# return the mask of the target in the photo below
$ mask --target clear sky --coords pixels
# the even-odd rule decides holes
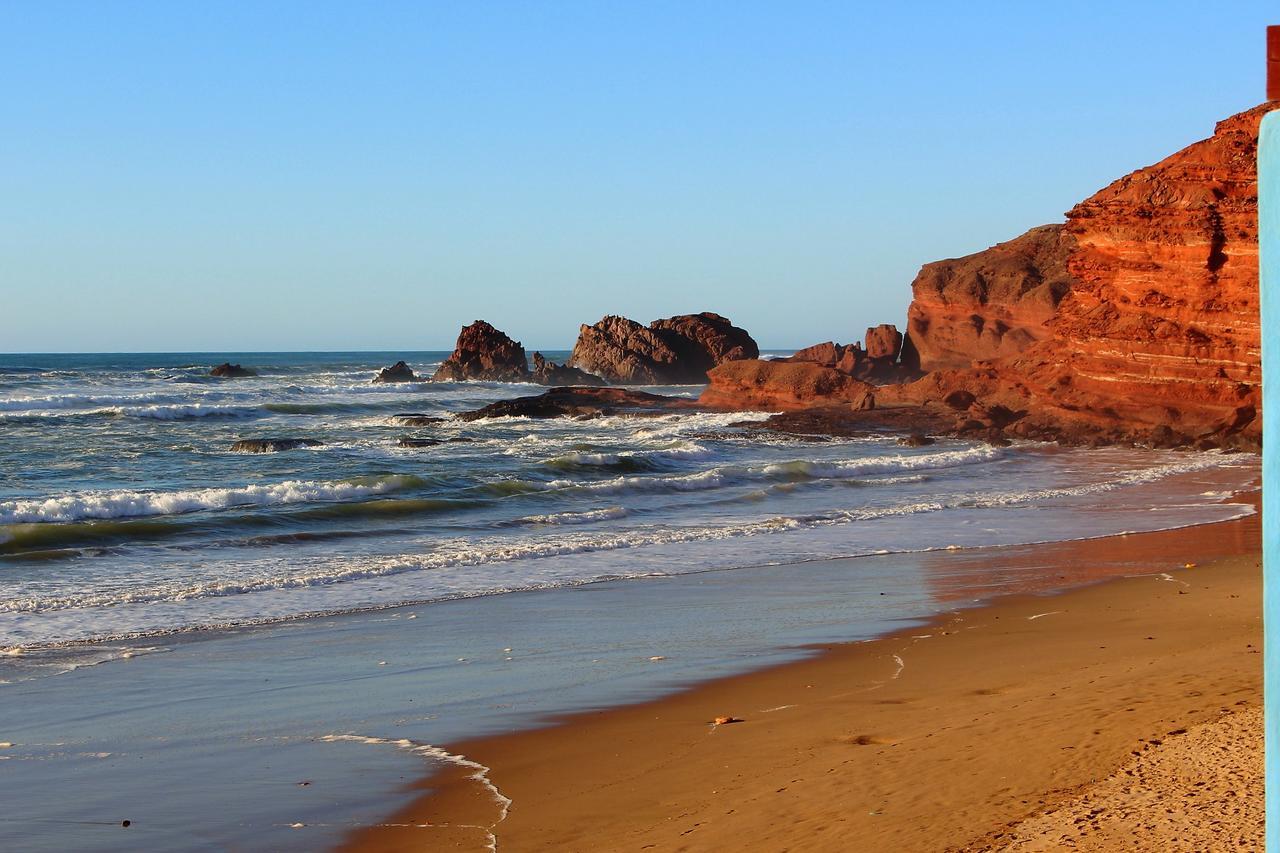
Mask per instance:
[[[921,263],[973,252],[1049,221],[1110,181],[1211,133],[1215,121],[1263,100],[1264,25],[1280,22],[1280,8],[1265,2],[604,2],[73,2],[10,0],[0,13],[0,351],[448,349],[463,323],[486,318],[531,347],[568,348],[580,324],[616,312],[641,321],[704,309],[726,314],[769,348],[859,338],[867,325],[904,321],[911,280]]]

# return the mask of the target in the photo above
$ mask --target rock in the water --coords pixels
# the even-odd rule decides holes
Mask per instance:
[[[299,448],[323,446],[323,442],[314,439],[300,438],[269,438],[267,439],[245,439],[236,441],[231,447],[231,452],[250,453],[264,453],[285,451]]]
[[[529,382],[530,378],[525,351],[521,343],[513,340],[503,332],[483,320],[478,320],[462,329],[454,351],[440,366],[432,377],[433,381],[455,381],[478,380],[502,382]]]
[[[536,383],[551,386],[568,386],[575,385],[600,386],[605,384],[603,380],[597,376],[567,365],[559,365],[547,359],[539,352],[535,352],[532,357],[534,368],[531,375],[531,380]]]
[[[404,426],[426,426],[438,423],[444,422],[446,418],[418,413],[398,413],[391,417]]]
[[[405,448],[418,448],[435,446],[443,443],[443,440],[434,438],[402,437],[397,441],[397,446]]]
[[[750,335],[720,315],[704,312],[696,315],[682,315],[655,321],[647,327],[620,316],[607,316],[593,326],[583,325],[568,364],[618,384],[668,384],[705,382],[707,370],[729,361],[758,358],[758,347]]]
[[[876,388],[837,370],[814,363],[752,360],[725,363],[710,371],[708,386],[699,399],[702,404],[716,409],[776,411],[801,409],[816,405],[830,406],[840,403],[849,410],[874,409]]]
[[[223,378],[245,378],[258,376],[257,372],[249,368],[245,368],[239,364],[233,364],[225,362],[212,368],[209,376]]]
[[[407,364],[403,361],[398,361],[395,365],[381,369],[371,382],[375,383],[393,383],[421,381]]]
[[[935,439],[922,434],[913,434],[898,439],[898,444],[909,447],[921,447],[935,444]]]
[[[499,401],[472,412],[460,413],[457,417],[462,420],[469,421],[492,417],[519,416],[534,418],[577,417],[594,417],[619,414],[650,415],[673,411],[697,410],[701,407],[694,401],[684,398],[675,398],[618,388],[559,387],[548,390],[544,394]]]

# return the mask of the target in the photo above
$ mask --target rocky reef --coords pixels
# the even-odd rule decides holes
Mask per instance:
[[[759,358],[758,346],[749,334],[718,314],[704,312],[656,320],[647,327],[621,316],[607,316],[594,325],[583,325],[568,364],[602,378],[609,383],[627,385],[698,384],[706,381],[707,372],[718,365],[730,361]]]
[[[476,410],[457,414],[459,420],[470,421],[493,417],[516,416],[535,418],[575,417],[591,418],[609,415],[652,415],[675,411],[699,410],[703,407],[693,400],[652,394],[621,388],[558,387],[540,394],[495,402]]]

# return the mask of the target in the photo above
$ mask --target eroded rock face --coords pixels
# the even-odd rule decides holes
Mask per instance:
[[[845,409],[857,411],[875,408],[875,387],[833,368],[809,362],[748,360],[728,362],[713,369],[708,375],[709,384],[698,401],[711,409],[782,411],[803,409],[816,405],[830,406],[836,403],[845,404]]]
[[[233,364],[225,362],[212,368],[209,376],[223,378],[245,378],[258,376],[257,372],[249,368],[245,368],[239,364]]]
[[[403,361],[399,361],[390,367],[382,368],[371,382],[376,383],[392,383],[421,381],[407,364]]]
[[[708,370],[724,362],[759,357],[758,347],[750,335],[720,315],[704,312],[696,315],[683,315],[655,321],[647,327],[621,316],[607,316],[594,325],[583,325],[568,364],[617,384],[652,384],[704,383]]]
[[[967,258],[927,265],[916,280],[905,352],[933,374],[888,396],[935,402],[957,390],[973,394],[978,408],[998,406],[1027,414],[998,430],[1035,437],[1051,435],[1073,441],[1138,441],[1159,446],[1256,446],[1260,438],[1260,335],[1258,294],[1256,156],[1258,124],[1270,105],[1262,105],[1218,123],[1214,135],[1111,184],[1071,210],[1064,226],[1046,226]]]
[[[1060,224],[1037,227],[1018,237],[969,256],[925,264],[912,284],[913,300],[908,312],[908,344],[903,360],[925,371],[967,367],[973,362],[1017,354],[1051,335],[1048,324],[1073,281],[1065,263],[1074,242]]]
[[[1241,407],[1260,410],[1260,341],[1256,164],[1259,121],[1272,105],[1263,105],[1219,122],[1213,136],[1117,181],[1070,210],[1066,227],[1077,246],[1067,260],[1075,282],[1054,316],[1052,345],[1031,351],[1019,369],[1040,384],[1069,378],[1072,393],[1095,408],[1110,407],[1122,418],[1171,426],[1194,434],[1232,422]],[[1244,431],[1259,434],[1260,421],[1252,421]]]
[[[504,382],[530,382],[527,358],[522,344],[483,320],[478,320],[462,329],[453,352],[440,366],[432,377],[432,381],[454,381],[477,380]]]

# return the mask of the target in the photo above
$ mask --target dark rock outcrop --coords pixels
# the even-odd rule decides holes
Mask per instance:
[[[596,386],[605,385],[604,380],[597,376],[567,365],[559,365],[547,359],[539,352],[535,352],[532,357],[534,367],[529,380],[539,384],[551,386],[568,386],[573,385]]]
[[[405,426],[426,426],[446,421],[446,418],[417,413],[399,413],[392,416],[393,419]]]
[[[478,380],[501,382],[530,382],[527,358],[522,345],[484,320],[478,320],[462,329],[453,352],[440,366],[432,377],[432,381],[455,381]]]
[[[323,442],[314,439],[300,438],[267,438],[265,439],[244,439],[234,442],[231,447],[231,452],[246,453],[263,453],[278,452],[301,448],[322,446]]]
[[[620,316],[607,316],[594,325],[583,325],[568,364],[618,384],[698,384],[706,381],[706,372],[724,362],[758,358],[758,347],[750,335],[720,315],[705,312],[694,315],[682,315],[655,321],[647,327]]]
[[[375,383],[393,383],[422,381],[403,360],[391,366],[381,369],[371,382]]]
[[[225,362],[212,368],[209,375],[213,377],[224,378],[246,378],[258,376],[258,373],[252,369],[246,368],[239,364],[233,364]]]
[[[404,448],[421,448],[435,446],[444,443],[442,439],[431,438],[411,437],[406,437],[398,438],[397,446]]]
[[[699,410],[699,404],[692,400],[658,395],[618,388],[557,387],[542,394],[499,401],[474,411],[461,413],[457,416],[460,420],[471,421],[485,418],[509,416],[537,418],[572,417],[586,418],[610,415],[650,415],[676,411]]]

